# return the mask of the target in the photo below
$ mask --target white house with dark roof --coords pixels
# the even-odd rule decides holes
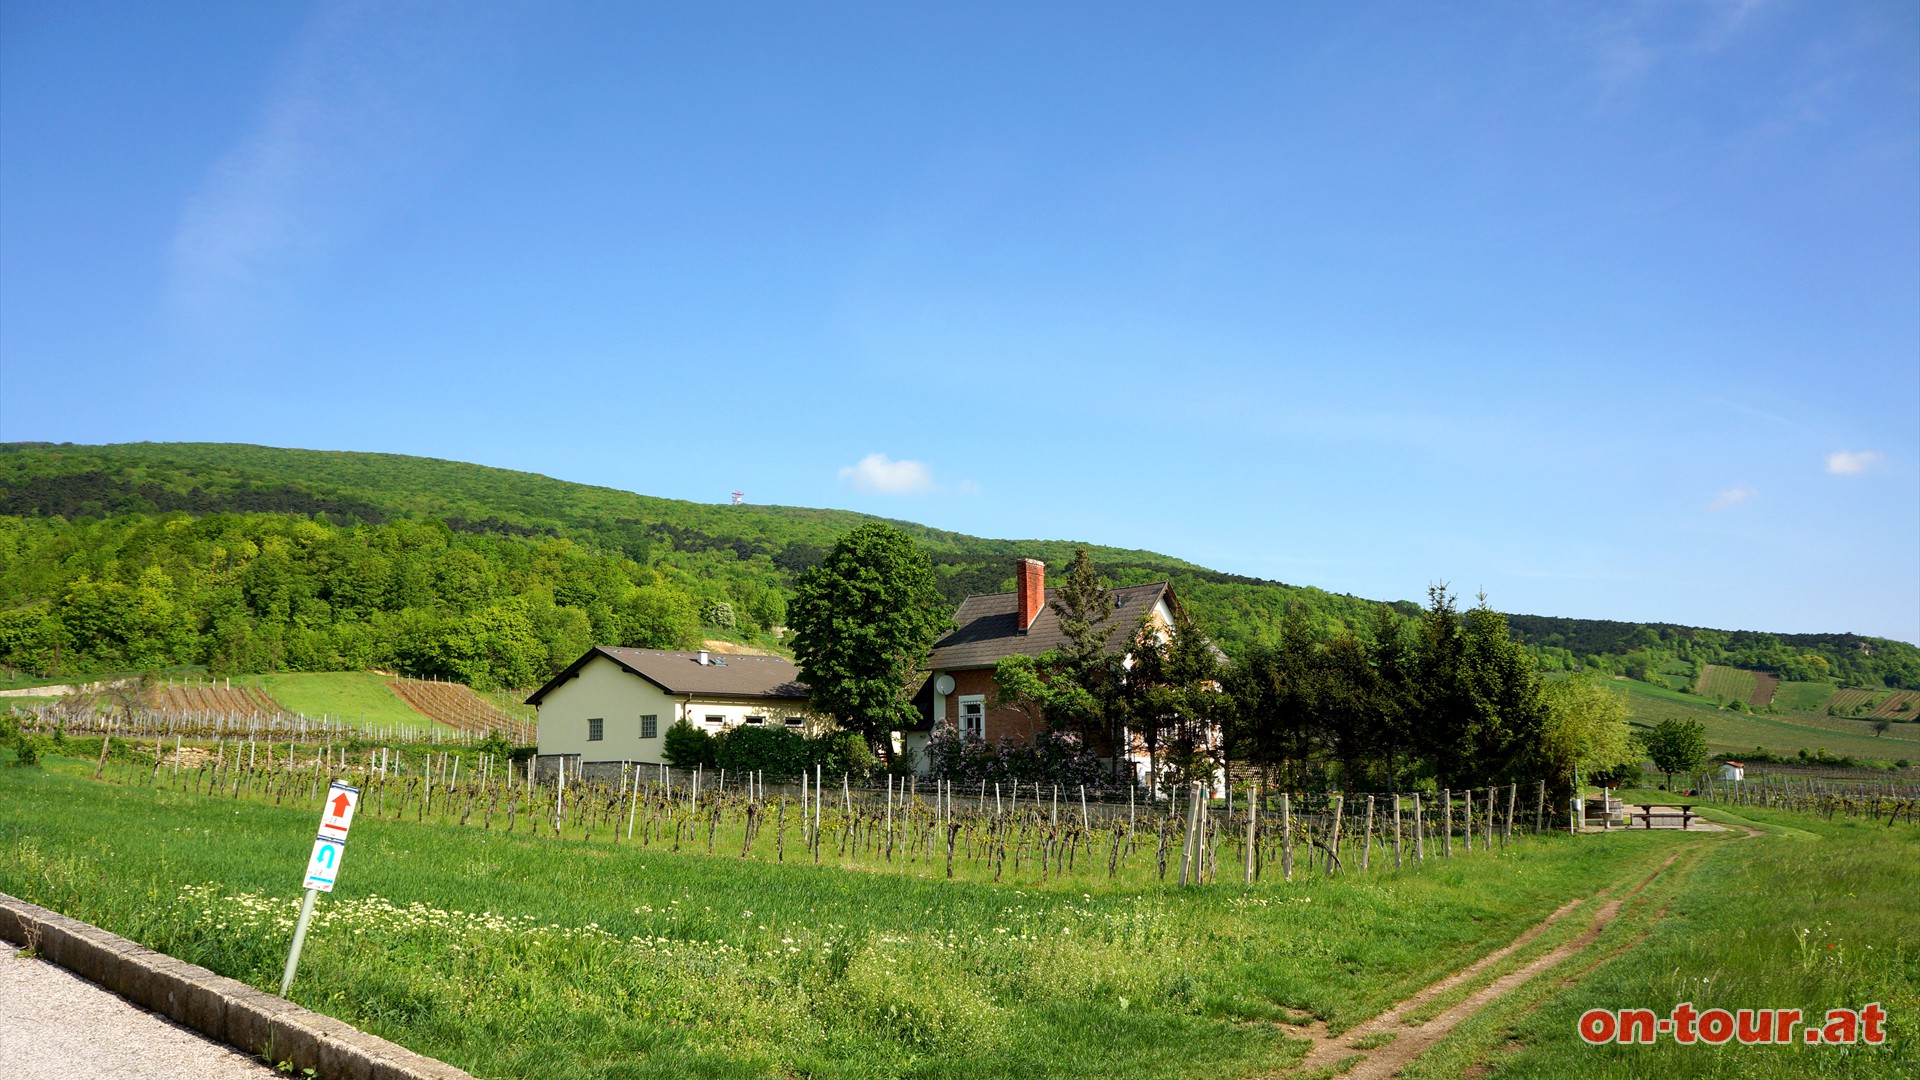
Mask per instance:
[[[741,725],[774,725],[805,731],[814,721],[808,690],[800,681],[797,666],[781,657],[595,646],[527,698],[538,710],[538,753],[542,770],[566,763],[568,775],[616,773],[625,764],[662,764],[665,731],[682,718],[713,734]]]

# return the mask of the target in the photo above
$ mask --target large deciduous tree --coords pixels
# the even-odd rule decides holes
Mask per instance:
[[[857,732],[890,763],[893,759],[892,732],[910,725],[916,718],[910,699],[909,677],[922,668],[931,644],[952,624],[946,603],[937,589],[930,561],[906,534],[887,524],[872,521],[843,536],[820,563],[800,576],[788,614],[795,655],[816,709],[832,717],[846,730]]]
[[[1619,697],[1589,679],[1576,677],[1556,681],[1543,688],[1547,716],[1534,747],[1533,762],[1537,775],[1546,782],[1553,805],[1561,805],[1572,796],[1576,771],[1602,782],[1619,779],[1621,772],[1636,768],[1642,756],[1628,726],[1626,705]]]
[[[1696,720],[1670,718],[1660,722],[1645,737],[1646,751],[1656,767],[1666,774],[1667,786],[1671,790],[1673,774],[1694,772],[1704,767],[1708,759],[1708,748],[1705,737],[1705,725]]]

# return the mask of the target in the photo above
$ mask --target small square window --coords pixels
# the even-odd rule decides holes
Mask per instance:
[[[599,741],[603,739],[604,731],[604,720],[600,718],[588,719],[588,741]]]
[[[764,725],[766,718],[762,715],[749,715],[744,718],[744,722],[749,725]]]
[[[658,718],[656,714],[649,714],[640,716],[640,739],[651,739],[658,737]]]
[[[720,725],[724,723],[725,716],[721,715],[717,715],[709,714],[704,717],[706,723],[713,725]]]

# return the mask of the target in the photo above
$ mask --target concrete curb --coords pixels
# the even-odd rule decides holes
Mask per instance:
[[[470,1074],[231,979],[162,954],[85,923],[0,893],[0,938],[34,949],[41,957],[203,1035],[274,1063],[290,1061],[296,1073],[309,1067],[325,1080],[474,1080]]]

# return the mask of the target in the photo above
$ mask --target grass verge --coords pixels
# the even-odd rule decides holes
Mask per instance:
[[[1764,837],[1705,844],[1697,869],[1648,889],[1649,902],[1618,919],[1585,954],[1467,1020],[1404,1075],[1411,1078],[1454,1076],[1642,1078],[1751,1077],[1760,1080],[1806,1076],[1908,1077],[1920,1070],[1920,919],[1909,904],[1913,867],[1920,864],[1920,832],[1764,810],[1734,814],[1715,808],[1714,818],[1760,828]],[[1646,1007],[1663,1016],[1682,1001],[1697,1008],[1798,1008],[1817,1018],[1831,1008],[1880,1003],[1889,1011],[1889,1042],[1882,1047],[1679,1045],[1668,1038],[1649,1046],[1588,1046],[1576,1035],[1576,1019],[1588,1008]]]

